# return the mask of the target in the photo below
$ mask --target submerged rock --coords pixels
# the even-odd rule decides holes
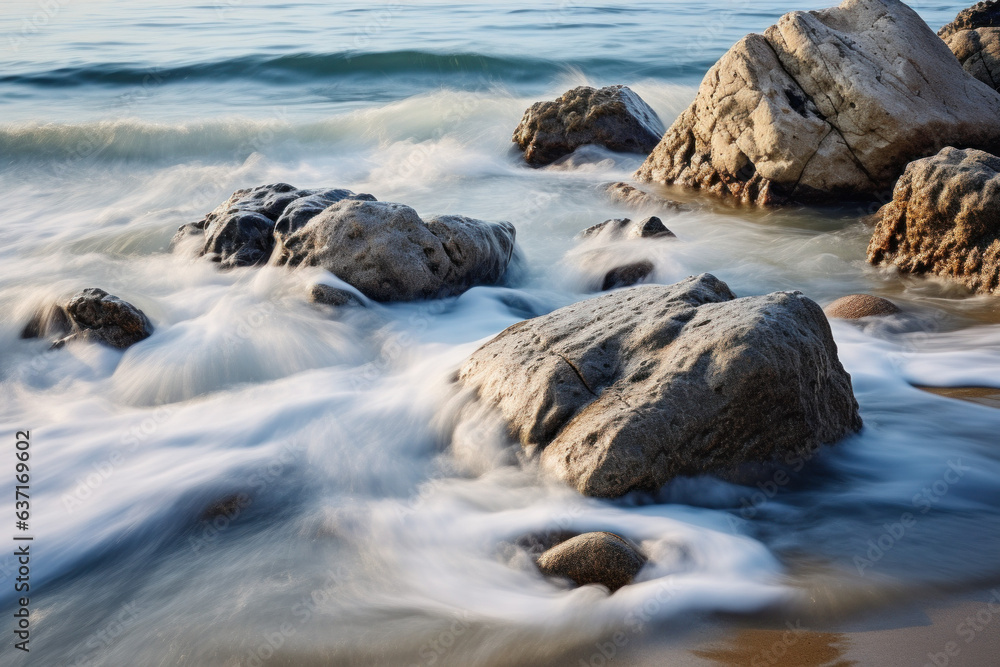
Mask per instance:
[[[616,497],[637,489],[654,490],[676,476],[728,471],[740,465],[813,450],[821,443],[832,443],[862,427],[850,379],[840,362],[827,319],[818,305],[795,291],[738,299],[723,282],[706,273],[670,286],[641,286],[590,299],[514,325],[474,352],[460,368],[458,381],[496,409],[529,454],[539,453],[542,468],[589,496]]]
[[[644,191],[624,182],[615,182],[602,186],[605,193],[612,201],[637,210],[658,210],[683,211],[689,209],[685,205],[658,195]]]
[[[277,265],[322,267],[376,301],[402,301],[433,298],[458,294],[477,284],[498,284],[503,278],[514,252],[515,228],[508,222],[491,223],[458,216],[442,216],[424,222],[411,207],[396,203],[344,200],[329,207],[295,232],[280,236],[270,263]]]
[[[150,336],[154,330],[152,324],[143,312],[131,304],[98,288],[87,288],[76,294],[64,305],[54,304],[41,310],[30,320],[21,333],[21,338],[58,337],[53,347],[59,347],[72,340],[83,340],[100,343],[120,349],[126,348]]]
[[[656,114],[639,96],[626,86],[616,85],[599,89],[583,86],[568,91],[556,100],[536,103],[527,110],[514,133],[513,140],[524,153],[525,160],[532,166],[545,166],[585,145],[599,145],[615,151],[647,154],[656,146],[664,132],[664,126]]]
[[[909,7],[896,0],[845,0],[838,8],[785,14],[763,34],[750,34],[735,45],[707,72],[694,103],[680,115],[635,176],[640,181],[682,185],[760,205],[819,202],[849,198],[867,199],[889,190],[908,162],[933,153],[950,144],[990,149],[1000,148],[1000,96],[965,73],[948,48]]]
[[[892,200],[876,212],[876,227],[868,248],[868,261],[874,264],[892,263],[902,271],[917,274],[934,274],[954,278],[975,292],[1000,294],[1000,157],[977,150],[963,150],[947,147],[935,156],[911,162],[896,184]]]
[[[617,267],[609,271],[605,276],[601,287],[601,291],[606,291],[622,287],[632,286],[642,281],[654,272],[655,268],[653,263],[647,260],[640,261]]]
[[[824,309],[825,314],[830,318],[847,319],[858,319],[866,317],[889,315],[901,312],[899,308],[893,302],[881,297],[865,294],[853,294],[839,298]]]
[[[545,576],[566,577],[578,585],[599,584],[606,586],[612,593],[626,585],[630,584],[646,562],[645,557],[624,538],[609,532],[594,532],[580,535],[566,541],[544,552],[537,561],[538,568]]]
[[[358,195],[346,189],[329,189],[311,190],[299,189],[286,183],[277,183],[237,191],[226,201],[206,216],[203,220],[180,227],[171,244],[175,246],[189,236],[204,237],[198,255],[209,257],[226,268],[256,265],[266,263],[274,246],[276,234],[288,234],[303,226],[313,217],[332,204],[345,199],[371,201],[375,198],[367,194]]]
[[[600,238],[608,240],[622,240],[646,238],[663,238],[676,236],[663,223],[658,217],[652,216],[633,222],[630,218],[608,220],[588,228],[579,234],[581,238]]]
[[[364,304],[353,294],[349,291],[324,284],[315,284],[310,287],[309,292],[310,302],[337,307],[350,306],[360,306]]]

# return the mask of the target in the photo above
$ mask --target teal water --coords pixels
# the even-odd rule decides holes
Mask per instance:
[[[912,385],[1000,386],[1000,309],[995,298],[974,297],[941,280],[905,278],[865,264],[864,210],[756,212],[702,208],[664,220],[681,241],[642,249],[663,284],[706,271],[725,279],[739,296],[796,288],[823,304],[859,290],[890,296],[908,310],[906,318],[862,327],[833,322],[841,357],[852,376],[867,428],[858,436],[826,450],[780,489],[697,478],[615,502],[587,500],[510,462],[502,434],[475,431],[448,439],[449,380],[457,365],[484,340],[520,320],[588,297],[595,278],[637,250],[578,246],[576,232],[625,212],[597,193],[600,183],[628,179],[643,157],[594,150],[546,170],[527,169],[512,149],[510,136],[526,106],[580,84],[628,83],[669,123],[689,104],[706,69],[746,32],[763,30],[785,11],[823,7],[821,1],[406,3],[52,0],[0,4],[0,395],[0,435],[33,430],[36,556],[32,571],[34,650],[27,657],[0,646],[0,663],[38,665],[573,665],[614,632],[661,638],[706,618],[778,608],[821,616],[919,591],[983,586],[1000,578],[1000,463],[997,410],[923,393]],[[213,209],[236,189],[280,180],[302,187],[344,187],[413,206],[422,214],[453,213],[514,222],[525,261],[525,277],[510,288],[478,288],[442,303],[381,306],[335,319],[304,305],[301,293],[313,275],[266,269],[218,272],[214,265],[166,252],[173,230]],[[638,540],[655,559],[637,584],[609,597],[593,589],[567,590],[542,579],[508,542],[530,532],[553,530],[615,530]],[[142,307],[157,333],[124,353],[79,345],[48,354],[43,343],[19,340],[18,330],[40,303],[95,284]],[[860,572],[856,562],[905,511],[917,515],[916,526]],[[206,507],[239,492],[250,499],[235,518],[216,526],[202,518]],[[9,631],[13,558],[0,556],[0,628]],[[934,30],[953,17],[962,4],[921,2],[913,5]],[[965,469],[957,482],[942,482],[957,459]]]

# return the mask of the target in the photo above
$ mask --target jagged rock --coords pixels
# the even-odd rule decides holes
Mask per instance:
[[[612,201],[636,210],[650,211],[655,210],[686,211],[688,207],[678,202],[639,189],[629,184],[621,182],[616,182],[602,186],[605,193]]]
[[[692,105],[683,112],[636,174],[637,180],[688,186],[747,203],[766,205],[836,201],[846,198],[869,199],[889,190],[908,162],[933,153],[950,143],[989,149],[1000,148],[1000,95],[966,74],[947,47],[910,8],[897,0],[845,0],[838,8],[785,14],[762,35],[752,34],[741,40],[709,70]]]
[[[514,133],[513,140],[524,153],[525,160],[532,166],[548,165],[584,145],[601,145],[611,150],[646,154],[655,147],[663,134],[664,128],[656,113],[636,94],[626,86],[616,85],[599,89],[583,86],[568,91],[556,100],[536,103],[527,110]]]
[[[890,315],[901,312],[898,306],[887,299],[866,294],[853,294],[839,298],[824,309],[825,314],[830,318],[847,319],[858,319],[866,317]]]
[[[171,242],[174,247],[188,236],[204,236],[204,241],[198,255],[206,255],[226,268],[249,266],[266,263],[273,249],[276,233],[288,234],[303,226],[313,217],[332,204],[345,199],[373,201],[375,197],[365,194],[358,195],[346,189],[304,190],[285,183],[278,183],[237,191],[226,201],[200,221],[181,226]]]
[[[1000,27],[1000,3],[995,0],[989,0],[978,3],[960,11],[954,20],[940,29],[937,34],[943,39],[962,31],[984,28]]]
[[[955,20],[941,29],[938,33],[959,60],[965,71],[996,90],[1000,85],[1000,2],[982,2],[959,13]]]
[[[65,305],[54,304],[42,309],[30,320],[21,333],[21,338],[58,337],[53,346],[59,347],[72,340],[83,340],[100,343],[121,349],[126,348],[150,336],[154,328],[143,312],[131,304],[98,288],[87,288],[73,296]]]
[[[604,240],[625,240],[645,238],[659,238],[676,237],[665,225],[659,217],[651,216],[634,222],[629,218],[608,220],[588,228],[579,234],[580,238],[591,239],[600,238]]]
[[[324,284],[315,284],[310,287],[310,302],[337,307],[363,305],[361,301],[353,294],[349,291]]]
[[[425,221],[410,207],[396,203],[344,200],[329,207],[297,231],[279,238],[270,263],[278,265],[322,267],[359,290],[366,296],[377,301],[401,301],[432,298],[458,294],[476,284],[496,284],[502,280],[514,253],[515,233],[514,226],[507,222],[491,223],[458,216],[444,216]]]
[[[511,326],[472,354],[459,369],[458,382],[496,410],[529,455],[540,454],[541,468],[589,496],[616,497],[637,489],[655,490],[676,476],[729,471],[745,463],[804,453],[861,429],[861,420],[849,377],[840,362],[827,319],[817,304],[794,291],[737,299],[725,284],[707,273],[670,286],[640,286],[593,298]]]
[[[609,532],[594,532],[576,536],[544,552],[537,560],[537,566],[544,575],[568,578],[578,585],[599,584],[607,587],[612,593],[626,585],[630,584],[646,562],[646,558],[624,538]]]
[[[893,190],[893,199],[876,213],[877,224],[868,248],[868,261],[874,264],[892,263],[902,271],[917,274],[935,274],[954,278],[975,292],[1000,293],[1000,157],[977,150],[947,147],[935,156],[911,162]]]
[[[606,274],[602,284],[601,291],[607,291],[613,289],[635,285],[643,280],[653,273],[655,267],[653,263],[647,260],[643,260],[612,269]]]

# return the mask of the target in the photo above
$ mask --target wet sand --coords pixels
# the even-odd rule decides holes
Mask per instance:
[[[941,396],[972,402],[996,408],[1000,408],[1000,389],[985,387],[938,387],[918,386],[919,389]],[[998,664],[1000,664],[1000,657],[998,657]]]

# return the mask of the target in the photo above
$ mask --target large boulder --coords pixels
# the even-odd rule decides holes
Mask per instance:
[[[608,532],[594,532],[576,536],[544,552],[537,560],[537,566],[544,575],[571,579],[576,585],[599,584],[607,587],[612,593],[630,583],[646,562],[645,557],[625,539],[618,535]]]
[[[985,293],[1000,293],[1000,157],[977,150],[964,150],[948,147],[936,155],[910,163],[894,188],[892,200],[875,213],[876,226],[868,248],[868,261],[874,264],[891,263],[906,273],[933,274],[955,278],[974,291]]]
[[[358,195],[346,189],[299,189],[285,182],[238,190],[226,201],[200,221],[181,226],[175,235],[172,244],[176,246],[188,237],[197,236],[199,241],[198,254],[219,262],[226,268],[256,265],[266,263],[273,249],[276,233],[288,234],[303,226],[313,217],[329,206],[345,199],[373,201],[374,197],[367,194]]]
[[[470,356],[460,368],[458,380],[488,405],[494,406],[530,456],[540,452],[541,467],[589,496],[616,497],[636,489],[653,490],[676,476],[730,471],[747,462],[767,462],[779,456],[806,453],[858,430],[862,425],[850,378],[839,361],[830,327],[819,305],[795,291],[737,299],[725,283],[706,273],[670,286],[640,286],[597,297],[509,327]]]
[[[377,301],[402,301],[433,298],[458,294],[476,284],[496,284],[502,280],[513,255],[515,242],[515,228],[508,222],[490,223],[459,216],[442,216],[425,221],[410,207],[396,203],[344,200],[329,207],[292,234],[280,235],[270,263],[278,265],[322,267],[358,289],[366,296]]]
[[[599,89],[583,86],[568,91],[556,100],[536,103],[526,111],[513,136],[513,140],[524,153],[525,160],[532,166],[545,166],[567,155],[584,145],[599,145],[615,151],[648,154],[658,143],[664,132],[664,126],[656,114],[639,96],[626,86],[616,85]]]
[[[153,326],[145,314],[133,305],[98,288],[87,288],[76,294],[64,304],[53,304],[38,311],[20,333],[22,338],[39,338],[56,337],[54,347],[59,347],[72,340],[82,340],[99,343],[120,349],[126,348],[150,336],[153,331]]]
[[[962,64],[964,70],[973,76],[996,90],[1000,85],[1000,2],[993,1],[981,2],[960,12],[955,20],[941,28],[938,33]]]
[[[948,48],[913,10],[897,0],[845,0],[839,7],[818,11],[788,13],[762,34],[750,34],[735,45],[708,72],[692,105],[680,115],[636,175],[638,180],[693,187],[746,203],[773,205],[791,202],[813,203],[851,199],[869,199],[889,190],[909,161],[932,154],[949,144],[991,149],[1000,148],[1000,95],[966,74]]]

